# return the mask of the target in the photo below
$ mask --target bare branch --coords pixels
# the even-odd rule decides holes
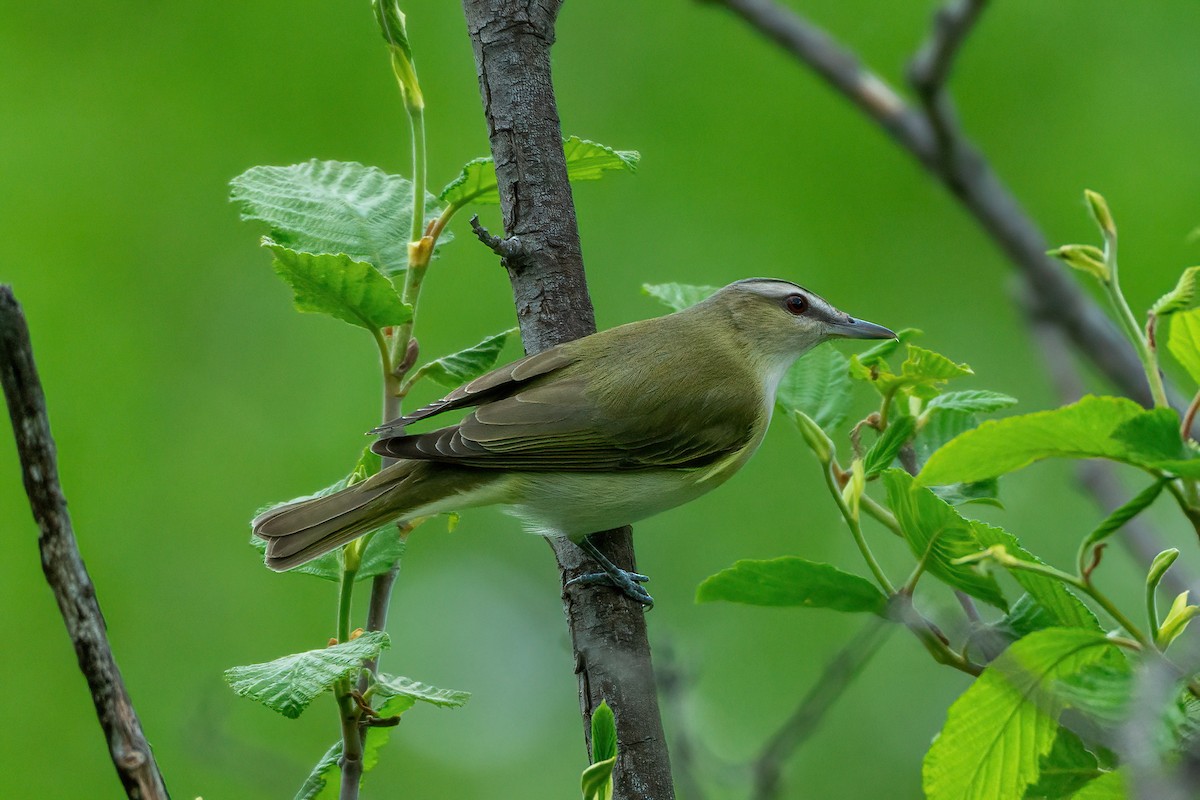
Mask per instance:
[[[776,42],[817,73],[889,133],[898,145],[911,154],[960,201],[1022,275],[1041,314],[1064,332],[1077,349],[1127,395],[1148,406],[1152,401],[1140,362],[1132,348],[1098,306],[1080,290],[1076,283],[1048,255],[1045,237],[954,121],[947,129],[955,155],[951,160],[942,159],[936,129],[927,115],[910,107],[884,80],[864,66],[854,54],[805,18],[771,0],[710,0],[730,9],[763,35]]]
[[[54,443],[49,430],[44,394],[39,380],[24,315],[9,286],[0,286],[0,380],[6,397],[22,467],[23,478],[33,515],[41,531],[39,542],[44,574],[54,593],[77,655],[79,665],[88,683],[101,726],[104,731],[115,768],[129,798],[139,800],[168,799],[166,788],[113,656],[95,590],[79,552],[59,480]]]
[[[815,732],[830,709],[840,698],[877,651],[893,628],[886,620],[880,618],[872,620],[834,656],[793,713],[765,744],[752,766],[754,785],[753,800],[772,800],[780,796],[782,771],[796,750]]]
[[[561,0],[528,3],[517,0],[464,0],[463,4],[475,56],[489,138],[496,169],[505,231],[509,240],[519,237],[520,249],[503,259],[511,280],[524,346],[531,353],[594,332],[596,323],[586,283],[574,207],[566,171],[560,127],[551,78],[549,53]],[[669,800],[674,797],[668,754],[659,711],[643,611],[639,605],[604,585],[566,587],[566,582],[591,568],[580,549],[567,541],[552,541],[564,586],[563,601],[572,640],[585,739],[590,736],[590,717],[601,701],[606,699],[616,718],[619,752],[613,780],[617,800]],[[590,540],[613,562],[636,570],[630,528],[593,535]]]

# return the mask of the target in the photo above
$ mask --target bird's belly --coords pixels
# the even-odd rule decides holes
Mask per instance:
[[[521,486],[519,502],[504,506],[505,511],[521,519],[529,530],[545,536],[563,536],[577,540],[591,533],[620,527],[646,518],[694,499],[722,483],[726,475],[706,474],[706,470],[665,470],[627,473],[522,473],[515,477]]]

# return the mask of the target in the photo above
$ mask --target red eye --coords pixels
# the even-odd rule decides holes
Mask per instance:
[[[807,298],[802,295],[794,294],[786,298],[785,303],[785,308],[794,315],[798,315],[802,314],[808,309],[809,305]]]

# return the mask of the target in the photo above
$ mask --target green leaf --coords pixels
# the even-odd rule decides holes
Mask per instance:
[[[1028,800],[1053,800],[1066,797],[1103,773],[1096,756],[1088,750],[1080,738],[1068,729],[1060,727],[1051,749],[1040,761],[1037,783],[1029,788],[1024,797]]]
[[[325,754],[312,771],[296,795],[294,800],[338,800],[340,792],[340,762],[342,751],[342,741],[337,741]],[[363,753],[363,771],[364,775],[378,764],[380,749],[386,744],[395,728],[386,727],[369,727],[364,738]],[[380,717],[385,718],[400,716],[414,705],[415,701],[409,697],[398,696],[389,699],[376,710]]]
[[[295,308],[301,312],[326,314],[356,326],[373,331],[389,326],[402,324],[412,319],[412,308],[403,302],[388,279],[368,263],[354,260],[348,255],[313,254],[295,251],[265,238],[262,243],[274,253],[274,270],[293,288]]]
[[[868,366],[883,363],[893,354],[897,351],[902,344],[906,344],[911,340],[923,335],[923,331],[915,328],[905,328],[896,332],[896,338],[884,340],[858,354],[861,363]]]
[[[906,343],[907,355],[899,374],[893,373],[885,361],[871,353],[851,356],[849,371],[851,377],[871,383],[882,396],[902,389],[921,396],[933,397],[936,387],[950,379],[974,374],[967,364],[958,364],[936,352]]]
[[[928,800],[990,800],[1025,796],[1026,787],[1038,779],[1039,761],[1050,751],[1058,730],[1057,720],[1064,704],[1051,689],[1055,682],[1099,661],[1112,645],[1103,633],[1078,629],[1051,628],[1031,634],[1013,644],[999,656],[950,708],[945,725],[926,755],[923,767],[923,784]]]
[[[997,479],[987,479],[987,480],[969,483],[958,483],[929,487],[937,496],[949,504],[954,506],[965,505],[973,503],[989,505],[1002,508],[1003,505],[999,499],[999,485]]]
[[[621,151],[575,136],[564,138],[564,155],[566,159],[567,175],[569,181],[598,180],[608,171],[622,171],[635,172],[641,156],[635,151]],[[483,204],[498,204],[500,200],[494,164],[492,158],[477,158],[467,163],[458,177],[444,188],[438,198],[451,207],[460,208],[470,203]]]
[[[1139,494],[1116,509],[1105,518],[1085,539],[1082,546],[1084,550],[1106,539],[1125,525],[1156,500],[1167,483],[1163,479],[1142,490]]]
[[[1133,401],[1123,398],[1086,396],[1077,403],[1053,410],[989,421],[961,435],[932,454],[918,477],[919,484],[929,485],[982,480],[1017,470],[1048,457],[1090,458],[1101,457],[1147,468],[1164,470],[1185,477],[1200,477],[1200,459],[1188,459],[1180,438],[1178,416],[1170,409],[1146,410]]]
[[[1171,315],[1167,344],[1172,356],[1181,364],[1196,383],[1200,383],[1200,309],[1189,310]]]
[[[663,284],[643,284],[642,289],[643,293],[657,300],[674,311],[679,311],[701,302],[719,290],[718,287],[672,283]]]
[[[913,442],[919,468],[925,464],[932,453],[959,435],[978,426],[979,420],[974,413],[944,408],[926,417]],[[986,479],[981,481],[967,483],[961,482],[931,487],[936,494],[951,505],[962,505],[970,503],[981,503],[1003,507],[998,498],[999,486],[997,479]]]
[[[895,514],[913,554],[924,563],[928,572],[949,585],[1003,610],[1007,610],[1007,604],[994,578],[971,565],[955,564],[955,560],[981,551],[986,548],[980,541],[973,525],[928,489],[914,485],[912,477],[902,470],[890,469],[883,473],[889,504]]]
[[[981,390],[970,390],[944,393],[930,400],[926,407],[926,412],[937,410],[950,410],[962,412],[983,413],[997,410],[1014,405],[1018,402],[1016,398],[996,392]]]
[[[377,20],[384,38],[388,46],[394,73],[397,79],[406,107],[420,111],[424,106],[423,97],[416,74],[411,47],[407,36],[405,16],[396,0],[372,0]]]
[[[1103,251],[1093,245],[1067,244],[1049,251],[1047,254],[1062,261],[1072,268],[1091,275],[1101,282],[1107,284],[1111,279],[1111,271],[1105,260]]]
[[[1123,771],[1119,770],[1104,773],[1088,783],[1080,790],[1071,796],[1071,800],[1127,800],[1126,782]]]
[[[1010,573],[1026,592],[1042,613],[1036,617],[1036,623],[1032,619],[1026,620],[1024,628],[1010,620],[1016,630],[1023,634],[1035,629],[1050,627],[1063,627],[1078,628],[1099,632],[1103,630],[1095,616],[1085,604],[1065,587],[1062,582],[1050,577],[1014,568]],[[1021,546],[1017,538],[1007,531],[972,519],[970,523],[977,540],[984,548],[1002,544],[1009,555],[1021,560],[1037,564],[1045,563]],[[1013,617],[1018,611],[1015,603],[1009,617]]]
[[[913,435],[916,425],[916,419],[911,416],[901,416],[893,420],[867,453],[864,459],[865,475],[870,477],[879,473],[890,466],[902,448]]]
[[[231,199],[241,207],[243,219],[262,220],[270,226],[272,239],[293,250],[318,254],[344,254],[356,261],[366,261],[385,274],[396,274],[407,267],[409,236],[411,229],[413,184],[408,179],[353,162],[321,161],[314,159],[298,165],[253,167],[231,181]],[[440,241],[449,241],[445,232]]]
[[[1197,284],[1200,279],[1200,266],[1193,266],[1188,268],[1183,272],[1174,288],[1169,292],[1158,299],[1150,309],[1149,313],[1160,318],[1180,312],[1192,310],[1200,306],[1200,294]]]
[[[845,418],[850,385],[846,357],[829,344],[823,344],[801,357],[785,374],[778,387],[776,395],[776,405],[794,419],[794,412],[799,411],[807,415],[824,430],[836,428]]]
[[[356,674],[366,660],[377,657],[381,649],[389,643],[386,632],[370,631],[353,640],[325,648],[286,656],[270,662],[229,668],[223,675],[235,693],[264,704],[269,708],[290,718],[296,718],[316,697],[332,687],[336,681]]]
[[[593,763],[604,761],[617,757],[617,735],[614,714],[605,699],[594,711],[591,720],[591,734],[592,748],[591,759]]]
[[[613,800],[612,772],[616,761],[615,757],[591,765],[583,771],[581,778],[582,793],[584,800]]]
[[[774,606],[826,608],[849,612],[871,612],[881,616],[885,614],[886,598],[874,585],[865,579],[842,571],[828,564],[811,562],[794,556],[785,556],[770,560],[738,560],[733,566],[705,579],[697,589],[697,602],[727,601],[762,606]]]
[[[509,337],[517,333],[518,329],[513,328],[491,336],[468,348],[428,363],[419,368],[413,377],[414,381],[425,375],[445,387],[454,388],[473,380],[489,371],[495,364]]]
[[[1120,668],[1112,665],[1096,664],[1061,679],[1056,685],[1056,692],[1068,705],[1084,713],[1094,721],[1107,728],[1116,727],[1127,718],[1134,691],[1134,677],[1128,668]]]
[[[440,707],[453,708],[462,707],[471,697],[471,692],[449,689],[442,689],[404,677],[381,674],[377,678],[378,693],[383,697],[403,696]]]

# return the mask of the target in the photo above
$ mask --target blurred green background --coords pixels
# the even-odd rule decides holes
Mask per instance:
[[[175,797],[288,797],[338,732],[333,703],[323,697],[296,723],[231,694],[220,679],[224,668],[323,645],[333,629],[334,585],[267,572],[247,543],[247,520],[258,506],[323,487],[347,470],[379,412],[375,352],[365,333],[329,319],[296,315],[257,238],[226,201],[228,179],[254,164],[289,164],[316,156],[408,169],[407,125],[367,2],[43,3],[0,2],[0,242],[0,280],[12,283],[29,317],[80,547],[96,582],[120,666]],[[641,170],[575,189],[591,287],[601,327],[662,313],[638,288],[644,282],[722,283],[759,274],[799,280],[850,312],[893,327],[921,326],[926,344],[976,368],[971,386],[1011,392],[1031,411],[1055,402],[1037,352],[1013,307],[1011,269],[951,198],[838,96],[720,9],[690,2],[568,2],[560,18],[554,70],[564,131],[643,153]],[[1187,235],[1200,221],[1198,4],[1185,0],[1130,5],[1109,0],[995,2],[964,54],[953,83],[964,123],[1054,243],[1094,239],[1080,197],[1084,186],[1106,193],[1121,225],[1124,282],[1134,308],[1144,308],[1199,254]],[[570,653],[550,550],[497,512],[472,511],[452,535],[432,524],[413,537],[391,611],[389,670],[475,694],[460,712],[421,707],[408,714],[366,787],[367,798],[574,797],[585,760]],[[689,677],[684,697],[666,707],[668,732],[686,729],[713,754],[699,756],[714,797],[741,797],[739,774],[716,765],[748,759],[862,621],[850,616],[693,604],[696,583],[737,559],[793,553],[863,571],[798,435],[780,420],[757,458],[723,490],[638,526],[639,565],[654,576],[650,632],[660,666],[669,660]],[[5,797],[112,797],[121,793],[40,562],[10,437],[0,442],[0,500],[6,557],[1,559],[0,762]],[[910,636],[896,634],[788,769],[789,797],[919,797],[920,758],[966,679],[933,663]],[[457,2],[412,0],[404,4],[428,107],[431,182],[436,189],[487,148],[471,51]],[[426,354],[450,352],[514,323],[507,277],[459,221],[427,280],[417,331]],[[1044,464],[1006,480],[1007,511],[986,514],[1060,564],[1098,517],[1064,465]],[[924,34],[933,4],[814,1],[801,4],[895,82]],[[1132,604],[1139,580],[1122,554],[1111,555],[1103,580]],[[908,556],[873,529],[887,563],[899,575]],[[1194,545],[1167,514],[1164,537],[1194,554]],[[931,587],[920,601],[934,615],[953,601]]]

